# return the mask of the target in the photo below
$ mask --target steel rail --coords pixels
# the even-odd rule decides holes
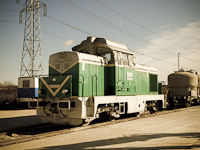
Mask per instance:
[[[87,126],[71,127],[68,126],[68,128],[63,126],[59,126],[62,128],[55,131],[56,125],[45,124],[41,125],[41,128],[38,124],[35,129],[34,126],[23,131],[21,127],[21,131],[16,131],[20,129],[19,128],[13,129],[10,131],[0,133],[0,147],[1,147],[14,144],[30,141],[38,139],[42,139],[45,138],[59,135],[64,134],[68,134],[68,133],[80,131],[88,129],[97,128],[103,126],[105,126],[123,122],[126,122],[138,119],[146,118],[161,115],[177,112],[191,109],[200,108],[199,104],[198,106],[187,107],[174,109],[173,110],[169,109],[164,109],[163,111],[159,111],[153,114],[150,114],[149,111],[147,111],[139,117],[131,116],[124,118],[119,119],[114,121],[98,122],[91,124]],[[42,132],[44,128],[48,128],[46,127],[51,127],[50,129],[55,130],[53,131],[42,133],[37,134],[28,129],[38,130],[36,131],[38,132]],[[23,134],[27,132],[28,130],[29,134]]]

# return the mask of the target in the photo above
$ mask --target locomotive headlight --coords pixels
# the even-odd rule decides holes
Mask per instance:
[[[38,91],[38,94],[41,94],[42,92],[42,90],[40,88]]]
[[[62,94],[67,94],[68,92],[68,90],[67,89],[63,89],[62,92]]]
[[[40,89],[36,92],[38,92],[38,94],[44,94],[44,90],[42,89]]]

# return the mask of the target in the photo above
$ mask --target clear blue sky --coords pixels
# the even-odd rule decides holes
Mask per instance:
[[[186,69],[193,69],[200,73],[200,0],[40,0],[47,4],[47,16],[45,17],[41,15],[40,19],[42,41],[44,69],[45,74],[48,74],[48,63],[49,55],[63,50],[71,51],[72,47],[79,43],[87,37],[93,35],[99,37],[103,37],[115,41],[126,44],[131,50],[135,51],[136,63],[145,64],[151,66],[157,67],[159,71],[159,81],[166,81],[169,74],[177,70],[177,56],[180,52],[180,66]],[[19,23],[19,13],[23,6],[26,0],[20,0],[20,4],[13,0],[0,0],[0,71],[0,82],[9,81],[17,85],[17,80],[20,75],[20,70],[22,54],[24,33],[24,19],[22,24]],[[43,9],[40,10],[42,15]]]

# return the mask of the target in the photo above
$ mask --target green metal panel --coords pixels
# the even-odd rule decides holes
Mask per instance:
[[[135,69],[128,68],[122,67],[117,67],[119,66],[115,67],[116,71],[115,77],[116,79],[116,95],[136,95],[136,90]]]
[[[103,96],[104,94],[104,67],[100,65],[88,64],[90,63],[83,62],[85,63],[80,63],[79,68],[79,78],[78,91],[78,96],[90,97],[95,96]]]
[[[62,74],[50,66],[49,69],[50,76],[55,75],[63,76],[64,75],[72,75],[72,96],[76,96],[80,97],[85,96],[83,97],[99,96],[103,96],[104,94],[104,67],[100,65],[89,64],[89,63],[86,62],[82,63],[78,63],[68,70]]]
[[[79,68],[78,70],[79,66],[79,63],[78,63],[71,68],[65,72],[63,73],[58,72],[58,71],[53,68],[49,66],[49,75],[50,77],[54,76],[58,75],[56,76],[61,76],[72,75],[72,80],[71,78],[72,82],[72,86],[73,84],[72,89],[72,96],[78,96],[78,84],[79,76],[78,72]]]
[[[143,95],[156,94],[158,93],[157,86],[157,75],[155,74],[150,74],[146,72],[138,71],[132,68],[128,68],[124,67],[112,66],[114,67],[105,67],[105,95]],[[113,92],[111,91],[116,90]]]
[[[56,76],[44,77],[40,77],[39,84],[39,88],[41,91],[41,95],[40,93],[39,97],[62,97],[60,98],[67,97],[71,97],[72,93],[71,75],[67,75],[63,76]],[[63,89],[67,89],[68,91],[68,93],[67,94],[63,94],[62,91]]]

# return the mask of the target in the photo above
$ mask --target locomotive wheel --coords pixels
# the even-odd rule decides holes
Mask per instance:
[[[149,110],[151,114],[155,113],[156,112],[156,108],[157,107],[153,106],[152,107],[151,106]]]
[[[157,103],[158,102],[151,102],[147,104],[148,108],[147,106],[147,111],[148,109],[151,114],[152,114],[159,110]]]
[[[116,117],[112,116],[109,115],[108,118],[110,121],[115,121],[116,119]]]
[[[86,122],[84,119],[82,123],[80,126],[88,126],[89,125],[91,121]]]
[[[139,112],[135,114],[135,117],[140,117],[141,115],[141,113]]]
[[[151,114],[155,113],[157,110],[157,106],[150,105],[148,109]]]
[[[115,121],[117,117],[118,118],[121,117],[119,116],[121,115],[116,112],[107,112],[108,118],[110,121]]]

